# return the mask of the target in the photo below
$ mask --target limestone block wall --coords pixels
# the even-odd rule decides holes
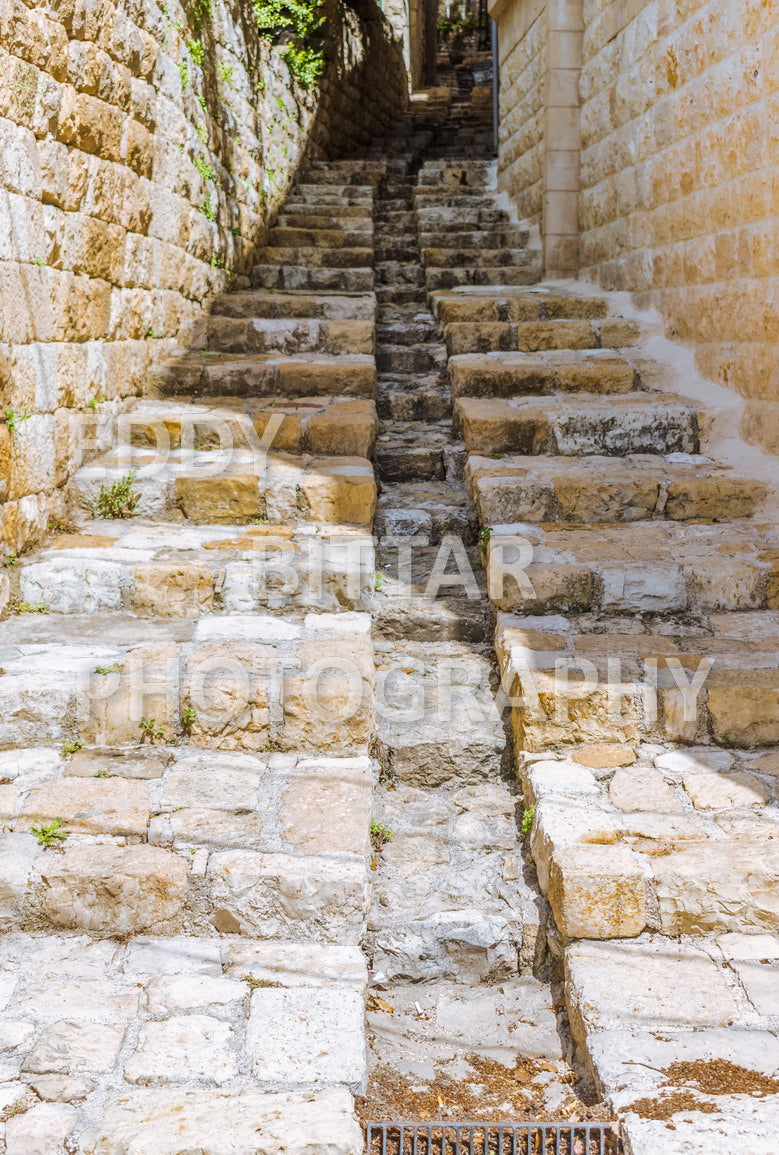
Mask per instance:
[[[776,186],[779,55],[779,12],[773,0],[584,0],[585,30],[581,83],[582,177],[580,212],[582,274],[609,288],[636,292],[639,302],[659,306],[671,335],[692,342],[703,374],[738,391],[746,400],[742,432],[749,440],[779,453],[779,193]]]
[[[543,85],[547,56],[548,16],[546,0],[524,0],[520,3],[498,5],[491,8],[491,15],[499,23],[499,104],[500,108],[498,178],[499,188],[507,193],[515,203],[521,218],[540,226],[543,206],[543,164],[545,136]]]
[[[249,3],[234,0],[5,0],[0,6],[0,370],[0,553],[18,552],[40,538],[50,520],[59,518],[61,487],[85,459],[108,444],[122,399],[142,391],[149,365],[171,351],[177,334],[236,273],[246,272],[298,168],[309,158],[335,156],[388,129],[406,107],[407,87],[401,46],[373,0],[326,1],[326,73],[318,90],[309,94],[291,77],[280,48],[271,48],[259,39]]]

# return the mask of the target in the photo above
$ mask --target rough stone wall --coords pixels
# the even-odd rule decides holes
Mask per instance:
[[[746,400],[742,434],[774,452],[779,452],[779,195],[776,190],[779,36],[776,5],[770,0],[642,0],[586,0],[582,100],[582,187],[580,211],[582,273],[609,288],[636,291],[640,302],[659,306],[671,335],[693,343],[703,375],[738,391]]]
[[[545,127],[543,82],[547,67],[548,14],[546,0],[522,0],[522,2],[492,10],[493,17],[499,20],[500,88],[499,172],[499,188],[507,193],[514,202],[521,217],[531,223],[540,223],[543,209],[543,166],[545,143],[544,137]]]
[[[122,399],[142,391],[149,365],[171,351],[181,326],[201,312],[207,299],[224,288],[233,272],[246,272],[266,234],[267,224],[305,158],[336,156],[388,128],[405,106],[407,88],[401,49],[373,0],[327,1],[327,71],[319,91],[310,95],[292,80],[280,50],[260,42],[248,2],[213,0],[211,13],[198,29],[196,0],[27,0],[4,0],[0,8],[0,436],[0,547],[16,553],[42,536],[50,519],[59,518],[61,487],[83,460],[108,444]]]

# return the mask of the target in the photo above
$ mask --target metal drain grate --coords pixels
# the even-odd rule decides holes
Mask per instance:
[[[366,1155],[616,1155],[620,1148],[618,1135],[614,1125],[606,1123],[458,1123],[437,1122],[423,1123],[371,1122],[366,1127]]]

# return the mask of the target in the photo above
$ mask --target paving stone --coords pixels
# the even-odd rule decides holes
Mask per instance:
[[[232,1044],[234,1029],[229,1024],[203,1014],[178,1015],[161,1022],[147,1022],[142,1028],[138,1046],[125,1065],[124,1073],[128,1081],[135,1084],[177,1082],[196,1077],[218,1086],[237,1075],[238,1069]]]
[[[358,992],[345,988],[326,989],[299,986],[291,989],[266,988],[252,991],[251,1010],[247,1033],[247,1046],[254,1075],[266,1084],[307,1085],[347,1085],[358,1091],[365,1085],[366,1061],[362,1029],[364,1005]]]

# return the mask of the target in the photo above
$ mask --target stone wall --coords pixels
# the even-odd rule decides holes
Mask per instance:
[[[658,305],[670,335],[694,343],[699,367],[705,376],[732,388],[746,398],[742,434],[772,451],[779,452],[779,194],[776,187],[778,20],[772,0],[744,0],[736,4],[713,0],[585,0],[584,61],[582,75],[582,189],[580,211],[582,273],[608,288],[636,291],[640,303]]]
[[[779,24],[772,0],[745,0],[738,4],[712,0],[494,0],[490,8],[500,27],[502,69],[500,185],[514,201],[521,216],[541,225],[546,276],[579,273],[608,289],[631,291],[639,305],[659,307],[669,336],[692,343],[701,373],[745,397],[741,434],[773,452],[779,452],[778,195],[775,184]]]
[[[107,446],[123,398],[141,392],[149,365],[171,352],[182,325],[201,312],[208,297],[223,290],[233,273],[246,272],[265,236],[268,222],[305,159],[337,155],[388,129],[405,107],[407,88],[401,48],[373,0],[327,1],[326,73],[318,91],[309,94],[291,77],[281,50],[260,41],[248,2],[229,0],[6,0],[0,9],[0,248],[0,422],[0,548],[15,553],[42,536],[50,520],[60,517],[61,486],[86,457]]]

